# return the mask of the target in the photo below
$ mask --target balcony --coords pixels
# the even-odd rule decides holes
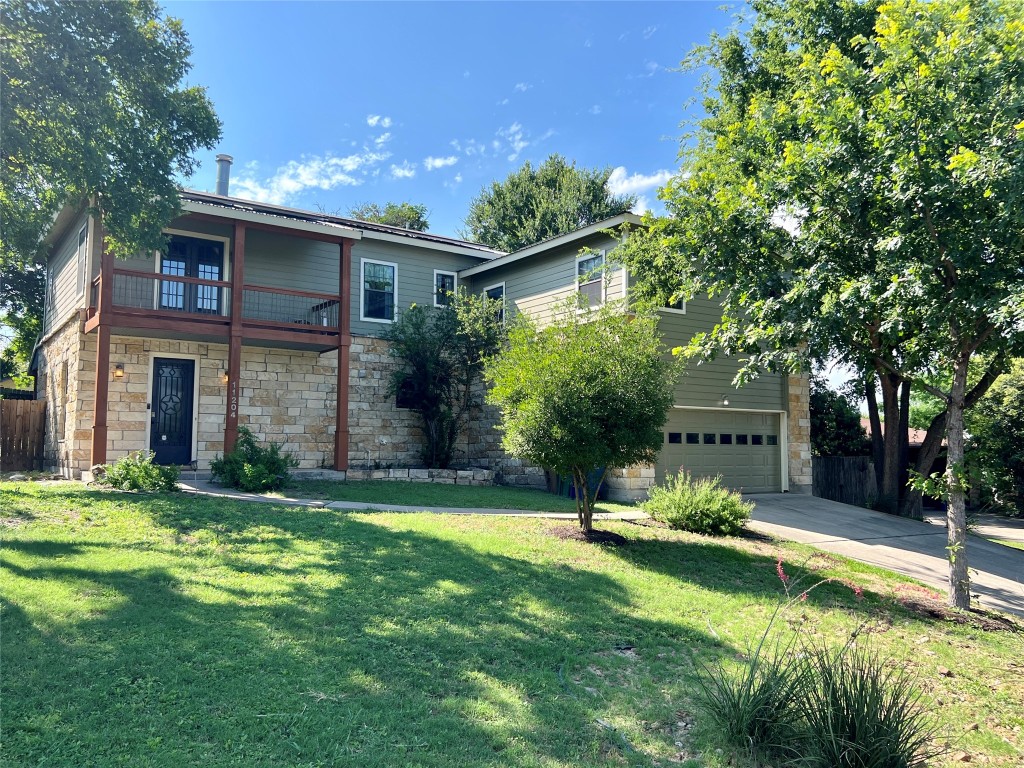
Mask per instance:
[[[232,306],[234,287],[232,282],[114,268],[110,271],[112,282],[108,295],[104,295],[103,276],[93,280],[90,306],[87,312],[85,331],[90,333],[104,318],[119,334],[172,336],[183,338],[213,339],[228,338],[232,328],[240,328],[243,341],[270,341],[300,348],[327,349],[337,346],[341,327],[339,295],[252,285],[241,286],[240,313]]]

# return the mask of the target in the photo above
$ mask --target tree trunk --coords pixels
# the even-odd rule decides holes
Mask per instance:
[[[574,470],[574,482],[576,485],[577,507],[579,520],[581,528],[584,532],[589,534],[593,529],[593,509],[590,500],[590,495],[588,487],[586,471]]]
[[[882,484],[884,461],[884,450],[882,429],[878,409],[876,386],[876,380],[874,375],[868,375],[865,384],[865,396],[868,406],[872,452],[872,457],[876,478],[876,487],[881,490]]]
[[[970,607],[970,586],[966,545],[967,534],[965,502],[966,490],[961,483],[964,457],[964,430],[963,419],[968,370],[969,355],[958,363],[954,373],[948,408],[947,431],[947,467],[945,475],[948,489],[947,532],[948,544],[947,548],[950,565],[949,574],[949,604],[957,608],[966,609]]]
[[[910,426],[909,422],[911,401],[911,381],[903,381],[900,387],[899,407],[898,476],[897,481],[900,504],[897,513],[902,514],[902,503],[906,498],[909,491],[908,485],[909,475],[909,432]]]
[[[900,416],[898,391],[900,380],[891,374],[884,374],[880,376],[883,401],[883,409],[885,418],[882,480],[879,489],[878,507],[881,511],[891,514],[897,514],[899,510],[900,444],[899,428],[901,420]]]
[[[915,472],[926,477],[931,474],[932,468],[941,451],[943,438],[945,437],[948,411],[943,411],[935,417],[929,427],[921,447],[915,467]],[[922,518],[922,492],[914,488],[908,488],[901,507],[900,515],[917,519]]]

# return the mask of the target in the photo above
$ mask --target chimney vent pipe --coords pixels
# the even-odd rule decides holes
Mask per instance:
[[[230,168],[233,162],[232,156],[225,154],[218,154],[216,157],[218,167],[216,185],[216,194],[222,196],[228,196],[229,192]]]

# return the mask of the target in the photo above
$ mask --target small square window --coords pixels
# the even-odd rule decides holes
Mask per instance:
[[[415,383],[410,379],[405,379],[397,391],[395,404],[397,409],[413,409],[416,405],[416,398]]]
[[[725,445],[733,445],[733,434],[723,433],[719,435],[720,444]]]
[[[736,444],[739,445],[748,445],[748,434],[736,434],[735,436]]]
[[[682,444],[682,434],[675,432],[669,432],[668,435],[668,444]]]
[[[777,435],[767,435],[766,439],[768,446],[778,446],[778,439]]]
[[[716,433],[703,433],[703,444],[716,444]]]
[[[700,440],[700,436],[699,433],[686,433],[686,444],[699,444]]]
[[[758,434],[752,434],[751,437],[751,445],[763,445],[763,436]]]

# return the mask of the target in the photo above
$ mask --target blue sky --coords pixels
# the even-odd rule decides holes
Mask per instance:
[[[720,2],[487,3],[483,2],[168,2],[165,13],[181,18],[194,46],[189,83],[206,86],[223,125],[223,139],[215,151],[201,153],[202,168],[185,186],[213,191],[217,151],[234,155],[231,194],[279,204],[343,214],[360,202],[410,201],[427,205],[432,232],[456,236],[475,194],[529,160],[537,164],[554,152],[587,167],[613,167],[612,189],[640,196],[640,208],[657,206],[656,189],[675,170],[685,106],[697,95],[697,76],[676,71],[682,58],[714,30],[723,31],[731,24],[736,7],[724,8]]]

